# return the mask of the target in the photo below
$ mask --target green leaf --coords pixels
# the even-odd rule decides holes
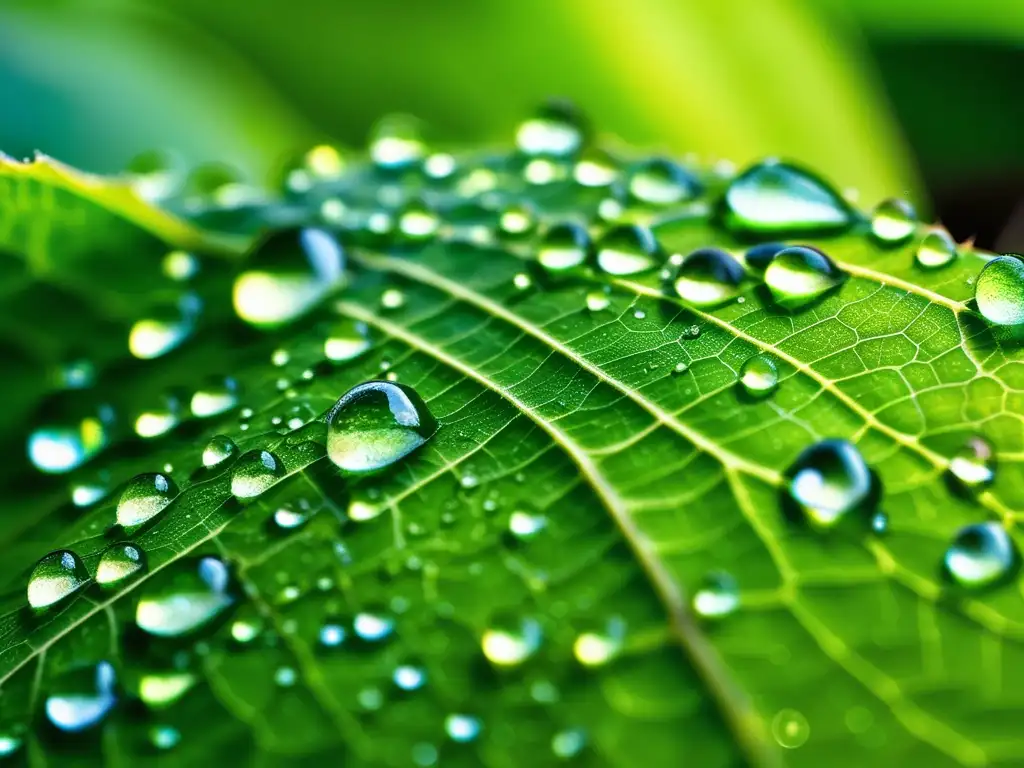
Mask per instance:
[[[103,370],[97,388],[128,424],[164,390],[181,387],[185,401],[215,376],[238,380],[238,407],[213,418],[188,417],[162,438],[122,437],[70,476],[22,478],[4,495],[5,591],[0,598],[0,733],[18,737],[31,760],[141,762],[166,749],[168,761],[286,764],[325,759],[356,765],[546,765],[570,758],[587,765],[818,765],[1014,763],[1024,750],[1015,725],[1024,610],[1016,574],[985,590],[956,586],[942,572],[944,554],[963,525],[989,520],[1012,526],[1024,506],[1020,383],[1024,354],[1013,330],[987,326],[972,305],[973,283],[988,257],[964,247],[948,266],[924,270],[913,257],[923,226],[904,245],[881,247],[858,218],[837,237],[798,240],[824,249],[847,279],[798,310],[783,309],[753,269],[717,307],[697,309],[666,292],[661,275],[616,276],[588,268],[562,277],[537,271],[529,207],[503,217],[487,207],[467,210],[466,179],[495,178],[487,203],[530,202],[546,222],[572,217],[606,230],[607,192],[565,181],[525,184],[518,156],[465,156],[452,179],[353,164],[346,175],[291,198],[288,211],[342,212],[349,280],[310,313],[262,333],[229,318],[229,282],[216,272],[195,277],[216,317],[179,348],[153,360],[124,360]],[[327,454],[328,415],[339,397],[360,383],[388,375],[418,393],[441,426],[424,445],[376,476],[343,476]],[[827,437],[849,440],[876,475],[889,527],[881,534],[856,515],[825,532],[791,521],[783,512],[788,470],[806,448]],[[626,197],[623,218],[651,222],[665,254],[716,246],[740,255],[750,244],[728,229],[717,201],[729,180],[699,172],[708,199],[651,210]],[[144,568],[108,585],[86,584],[46,610],[28,609],[25,590],[33,563],[50,550],[69,549],[94,576],[106,550],[128,540],[145,555]],[[116,527],[118,496],[133,475],[161,472],[181,493],[135,531]],[[996,448],[995,481],[968,494],[950,475],[950,462],[980,433]],[[324,340],[345,320],[366,323],[372,346],[346,363],[324,361]],[[430,202],[442,219],[435,238],[404,230],[399,191]],[[80,706],[43,714],[46,704],[86,690],[101,722],[71,737],[50,724],[84,718]],[[692,604],[716,573],[719,592],[737,584],[738,608],[716,620]],[[743,365],[758,353],[772,360],[780,381],[768,395],[742,389]],[[70,506],[64,486],[95,481],[111,493],[84,511]],[[239,449],[219,465],[203,467],[202,452],[214,435],[229,435]],[[269,488],[242,500],[232,477],[261,468]],[[97,691],[95,667],[112,663],[118,701]],[[385,211],[398,229],[380,226]]]

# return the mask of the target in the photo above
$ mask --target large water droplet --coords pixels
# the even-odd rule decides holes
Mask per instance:
[[[701,188],[695,176],[678,164],[670,160],[662,158],[655,158],[637,164],[628,171],[626,181],[626,189],[630,198],[640,203],[655,206],[667,206],[691,200],[700,194]]]
[[[45,608],[62,600],[77,591],[89,581],[89,574],[81,560],[76,554],[68,550],[59,550],[50,553],[41,558],[32,569],[27,586],[27,594],[29,605],[37,609]]]
[[[325,230],[311,228],[281,230],[273,233],[258,242],[251,253],[245,269],[235,280],[233,294],[235,311],[241,319],[255,326],[270,328],[281,326],[306,313],[343,281],[344,273],[344,253],[338,241]]]
[[[97,565],[95,580],[102,585],[110,585],[122,582],[145,568],[146,562],[145,556],[141,549],[132,543],[116,543],[103,552]]]
[[[178,493],[177,487],[167,475],[159,473],[144,473],[132,478],[125,487],[118,502],[116,515],[118,524],[126,527],[139,525],[154,517],[171,503]]]
[[[412,388],[400,383],[371,381],[355,387],[340,398],[328,415],[328,433],[327,452],[331,461],[347,473],[360,474],[381,470],[393,464],[424,444],[436,432],[437,424],[425,403]]]
[[[977,492],[991,484],[995,478],[996,461],[992,445],[981,437],[971,437],[964,446],[950,461],[949,470],[951,474],[966,491]]]
[[[63,731],[73,733],[85,730],[98,724],[104,719],[116,703],[115,687],[116,677],[113,666],[109,662],[103,661],[93,667],[79,669],[65,675],[53,686],[55,690],[46,697],[45,708],[47,717],[54,726]]]
[[[231,492],[236,498],[247,499],[259,496],[271,487],[285,474],[285,470],[279,459],[273,454],[266,450],[253,450],[241,455],[231,471]]]
[[[917,222],[916,212],[909,203],[901,199],[889,199],[880,203],[873,211],[870,224],[872,236],[878,242],[884,245],[896,245],[905,242],[913,236]]]
[[[520,664],[535,653],[540,645],[542,636],[540,624],[534,619],[527,617],[504,616],[493,620],[490,627],[483,633],[481,645],[484,654],[490,662],[498,666],[514,666]]]
[[[30,434],[27,444],[27,454],[33,465],[42,472],[56,474],[68,472],[80,466],[101,451],[109,442],[109,423],[112,419],[112,413],[106,409],[97,416],[89,416],[73,423],[45,425],[37,428]]]
[[[697,307],[708,307],[720,304],[733,298],[739,293],[744,274],[743,267],[725,251],[714,248],[702,248],[687,255],[680,264],[673,283],[676,292],[681,299]]]
[[[770,160],[756,164],[735,178],[728,187],[719,205],[719,215],[727,228],[735,234],[755,237],[776,236],[817,235],[840,232],[848,228],[854,221],[853,212],[845,200],[824,181],[807,171],[775,160]]]
[[[164,637],[175,637],[189,633],[206,624],[232,604],[235,600],[229,592],[229,573],[226,565],[217,558],[208,556],[196,561],[179,563],[175,572],[167,576],[159,586],[147,583],[136,608],[136,624],[144,631],[152,635]]]
[[[957,256],[956,243],[946,230],[939,229],[932,229],[920,242],[915,253],[915,259],[918,265],[926,269],[933,269],[943,267],[951,263]]]
[[[548,229],[538,246],[537,253],[537,261],[543,268],[552,273],[558,273],[582,266],[587,260],[591,252],[592,243],[585,227],[576,223],[569,222],[554,225]]]
[[[597,242],[596,260],[599,268],[606,273],[617,276],[637,274],[655,268],[660,263],[662,255],[660,246],[650,229],[641,225],[634,224],[615,226],[606,232]]]
[[[957,585],[970,588],[981,588],[1000,582],[1010,575],[1019,563],[1019,552],[1005,529],[999,523],[990,522],[970,525],[959,530],[944,557],[945,572]]]
[[[980,313],[990,323],[1002,326],[1016,326],[1024,324],[1024,261],[1013,255],[1003,255],[993,259],[985,265],[977,279],[975,297]]]
[[[707,575],[703,580],[699,588],[694,594],[692,603],[695,613],[703,618],[712,619],[722,618],[734,612],[739,607],[739,594],[737,582],[730,574],[723,572],[714,572]]]
[[[772,394],[778,385],[778,373],[774,362],[765,355],[759,354],[751,357],[742,366],[740,377],[740,382],[744,392],[751,397],[759,398]]]
[[[560,100],[550,100],[540,107],[532,117],[519,125],[516,134],[516,144],[520,151],[527,155],[545,155],[562,157],[575,154],[582,148],[587,136],[585,120],[572,103]]]
[[[215,435],[209,441],[203,451],[202,456],[202,462],[204,467],[211,468],[220,464],[238,453],[238,447],[231,438],[223,435]]]
[[[814,248],[803,246],[792,246],[779,251],[765,270],[764,279],[776,303],[785,308],[792,309],[803,307],[841,284],[846,277],[824,253]]]
[[[804,450],[786,471],[787,489],[783,498],[791,516],[818,530],[830,529],[837,525],[852,511],[862,509],[869,512],[876,495],[875,484],[870,470],[857,448],[846,440],[828,439],[815,444]]]
[[[194,393],[191,398],[190,407],[193,416],[200,418],[208,418],[225,412],[235,407],[238,403],[238,384],[233,378],[229,378],[219,379],[208,382]]]

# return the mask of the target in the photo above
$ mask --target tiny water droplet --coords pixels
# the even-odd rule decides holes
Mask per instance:
[[[239,449],[232,439],[224,435],[214,435],[209,441],[203,451],[202,456],[202,462],[204,467],[211,468],[220,464],[237,454]]]
[[[235,280],[233,288],[233,301],[236,314],[245,322],[261,328],[275,328],[286,324],[308,312],[344,279],[345,256],[341,246],[329,232],[314,228],[290,228],[274,232],[257,242],[250,254],[244,270]]]
[[[132,356],[141,359],[152,359],[162,356],[181,345],[194,331],[201,308],[201,302],[195,294],[186,293],[176,302],[153,308],[149,316],[135,322],[129,333],[128,346]]]
[[[484,654],[491,663],[500,666],[514,666],[519,665],[535,653],[540,645],[542,636],[540,624],[534,619],[527,617],[502,616],[492,621],[491,625],[482,635],[481,646]]]
[[[87,507],[93,505],[107,496],[112,488],[107,473],[101,473],[86,479],[79,480],[72,484],[70,490],[72,502],[76,507]]]
[[[805,306],[842,283],[846,276],[835,265],[827,255],[817,249],[805,246],[792,246],[779,251],[765,270],[764,279],[776,303],[787,309],[795,309]]]
[[[385,169],[399,169],[408,167],[422,160],[426,153],[426,147],[421,137],[420,122],[414,118],[406,115],[389,115],[382,119],[374,128],[370,137],[369,150],[371,158],[376,165]]]
[[[274,523],[280,528],[284,530],[290,530],[298,528],[305,524],[309,518],[305,513],[286,507],[281,507],[274,512],[273,519]]]
[[[726,227],[736,235],[757,237],[772,236],[819,235],[842,232],[853,224],[854,215],[848,203],[824,181],[807,171],[774,159],[755,164],[732,180],[719,204],[719,216]]]
[[[231,624],[230,631],[232,639],[236,642],[244,645],[253,641],[262,633],[264,626],[263,616],[250,604],[244,604],[239,610]]]
[[[274,674],[274,682],[281,687],[290,687],[294,685],[297,679],[296,671],[290,667],[284,666],[278,668]]]
[[[259,496],[275,484],[285,474],[285,470],[279,459],[267,450],[252,450],[240,456],[231,471],[231,492],[236,498],[247,499]]]
[[[228,377],[221,379],[216,379],[207,383],[193,393],[190,403],[190,410],[195,418],[207,418],[224,413],[238,405],[238,385],[234,379]]]
[[[141,549],[132,543],[116,543],[104,551],[97,565],[95,578],[96,582],[102,585],[111,585],[121,583],[145,568],[146,564],[145,556]]]
[[[229,592],[229,573],[226,565],[218,558],[207,556],[195,561],[180,562],[175,565],[175,570],[165,574],[161,584],[152,584],[153,578],[146,582],[136,609],[136,625],[149,634],[161,637],[176,637],[187,634],[206,624],[232,604],[235,600]]]
[[[180,743],[181,735],[177,729],[169,725],[154,725],[149,728],[148,734],[150,742],[154,748],[162,751],[166,751],[172,749]]]
[[[700,194],[701,188],[695,176],[678,164],[665,158],[654,158],[640,163],[627,170],[626,188],[630,198],[640,203],[653,206],[668,206],[692,200]]]
[[[367,351],[370,347],[370,340],[367,326],[363,323],[347,319],[341,319],[333,323],[324,341],[324,356],[333,362],[345,362],[355,359]]]
[[[355,387],[340,398],[328,415],[327,453],[331,461],[346,473],[362,474],[381,470],[395,463],[424,444],[437,431],[437,424],[425,403],[411,387],[400,383],[371,381]]]
[[[547,526],[547,520],[545,516],[533,512],[520,509],[512,512],[508,522],[509,531],[517,538],[521,540],[528,540],[533,538]]]
[[[835,527],[852,511],[870,506],[874,500],[874,484],[871,472],[858,449],[848,441],[828,438],[804,450],[787,470],[785,476],[788,483],[784,499],[788,504],[791,516],[818,530],[825,530]]]
[[[633,312],[633,317],[638,320],[642,320],[646,318],[646,313],[643,309],[638,309]]]
[[[72,390],[89,389],[95,382],[96,372],[94,364],[90,360],[82,359],[76,359],[68,362],[60,366],[55,376],[57,385],[64,389]]]
[[[586,305],[588,310],[592,312],[598,312],[607,309],[611,303],[609,295],[603,291],[589,291],[586,296]]]
[[[969,588],[982,588],[1002,581],[1014,571],[1019,563],[1020,557],[1016,547],[1006,530],[999,523],[990,522],[965,526],[958,531],[944,558],[945,573],[958,585]]]
[[[399,309],[405,305],[405,293],[398,289],[391,288],[384,291],[381,295],[380,304],[383,309],[390,310],[394,310]]]
[[[948,232],[942,229],[933,229],[926,234],[917,247],[915,254],[916,263],[921,267],[927,269],[936,269],[950,264],[957,257],[957,248],[955,242]]]
[[[159,473],[143,473],[132,478],[125,487],[118,502],[116,514],[118,524],[127,527],[141,525],[155,516],[168,506],[179,493],[175,484],[167,475]]]
[[[740,382],[744,392],[751,397],[765,397],[774,392],[778,385],[778,373],[774,363],[767,355],[759,354],[751,357],[742,366],[740,377]]]
[[[513,278],[513,284],[516,289],[520,291],[525,291],[531,288],[533,284],[532,278],[527,274],[523,272],[519,272]]]
[[[692,601],[694,612],[705,619],[716,619],[723,618],[733,613],[739,606],[739,594],[737,582],[730,574],[720,571],[710,573],[704,577],[699,588],[694,594]]]
[[[458,168],[456,160],[452,155],[445,153],[435,153],[427,157],[423,164],[423,171],[430,178],[438,180],[450,177]]]
[[[334,648],[340,645],[344,642],[346,635],[344,628],[340,624],[330,623],[322,626],[319,631],[318,636],[319,643],[326,648]]]
[[[990,443],[981,437],[971,437],[951,460],[949,466],[950,473],[964,489],[973,492],[977,492],[992,484],[995,478],[996,463],[994,451]]]
[[[601,236],[596,245],[596,259],[598,267],[606,273],[617,276],[632,275],[656,268],[662,257],[661,249],[655,237],[649,228],[636,224],[614,226]]]
[[[426,241],[434,237],[439,229],[441,222],[436,212],[423,201],[418,199],[414,199],[406,203],[397,215],[397,229],[403,240],[410,243],[418,243]]]
[[[977,279],[975,297],[980,314],[990,323],[1001,326],[1018,326],[1024,324],[1024,261],[1015,255],[1007,254],[994,258],[983,267]]]
[[[574,655],[579,663],[587,667],[603,666],[616,657],[621,650],[625,636],[625,624],[620,617],[613,617],[594,630],[581,633],[576,637],[573,648]]]
[[[412,691],[420,688],[426,683],[426,673],[424,669],[420,667],[406,664],[396,667],[392,675],[393,682],[399,688],[405,691]]]
[[[689,366],[687,362],[681,361],[676,363],[673,369],[673,374],[681,374],[686,372],[689,370]]]
[[[794,749],[800,747],[806,742],[810,734],[810,728],[807,720],[804,715],[794,709],[783,709],[778,712],[772,720],[771,727],[772,734],[776,742],[785,749]]]
[[[479,734],[482,728],[482,724],[479,719],[470,715],[455,713],[447,716],[445,720],[445,730],[450,739],[459,743],[465,743],[474,740]]]
[[[161,263],[162,273],[170,279],[177,282],[184,282],[190,280],[199,272],[200,266],[199,261],[195,255],[183,250],[174,250],[167,253]]]
[[[550,273],[559,273],[582,266],[588,259],[592,247],[590,236],[584,226],[570,222],[553,225],[548,229],[539,243],[537,251],[537,262]]]
[[[521,123],[516,132],[516,145],[523,154],[531,156],[544,155],[560,157],[573,155],[583,147],[587,137],[587,128],[584,118],[571,103],[561,100],[550,100],[541,106],[531,118]]]
[[[887,532],[889,525],[889,517],[887,513],[883,511],[878,511],[871,517],[871,527],[873,532],[880,534]]]
[[[913,236],[917,222],[917,216],[913,207],[907,202],[901,199],[892,198],[881,202],[873,211],[870,223],[871,234],[876,241],[884,245],[897,245],[907,241]]]
[[[101,661],[94,667],[78,669],[66,674],[53,686],[54,691],[46,697],[45,707],[47,718],[55,727],[64,732],[75,733],[88,729],[102,722],[115,705],[117,699],[115,693],[116,675],[113,667],[108,661]]]
[[[182,413],[182,404],[176,396],[169,394],[162,397],[159,405],[148,409],[138,414],[134,423],[134,432],[143,439],[150,439],[161,436],[171,431],[180,424]]]
[[[684,258],[678,267],[673,284],[677,295],[686,302],[698,307],[711,307],[730,300],[739,293],[744,274],[742,266],[725,251],[715,248],[702,248],[691,253]]]
[[[46,555],[37,562],[30,574],[27,587],[28,602],[31,607],[37,609],[45,608],[58,602],[71,595],[85,585],[89,580],[89,573],[78,556],[69,550],[57,550]]]

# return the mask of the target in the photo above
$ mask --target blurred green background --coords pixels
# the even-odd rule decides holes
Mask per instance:
[[[427,121],[430,139],[440,144],[510,140],[515,123],[547,95],[561,95],[577,101],[602,131],[643,147],[742,164],[767,154],[795,158],[819,169],[841,187],[857,189],[862,207],[892,195],[907,196],[926,214],[940,218],[957,237],[1004,250],[1024,250],[1024,3],[1019,0],[686,0],[374,0],[218,0],[0,0],[0,149],[19,157],[38,149],[89,171],[116,172],[136,153],[154,147],[175,148],[189,161],[220,160],[238,166],[252,179],[264,179],[282,157],[323,139],[359,146],[374,122],[385,112],[411,112]]]

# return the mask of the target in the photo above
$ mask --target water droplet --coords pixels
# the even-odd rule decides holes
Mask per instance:
[[[182,404],[176,396],[169,394],[162,397],[159,405],[148,409],[138,414],[134,423],[135,434],[144,439],[150,439],[164,435],[180,424],[182,412]]]
[[[592,148],[585,151],[575,165],[573,171],[573,176],[576,182],[582,186],[594,188],[610,186],[616,179],[619,172],[619,164],[614,157],[605,150],[597,148]]]
[[[295,510],[287,507],[281,507],[276,510],[273,516],[274,523],[280,528],[286,530],[290,530],[295,529],[305,524],[309,518],[307,514]]]
[[[788,247],[786,244],[779,242],[769,242],[756,245],[747,250],[744,256],[744,261],[748,268],[760,272],[765,271],[776,255],[782,250]]]
[[[118,524],[127,527],[140,525],[152,518],[168,506],[179,493],[175,484],[167,475],[159,473],[143,473],[132,478],[125,487],[118,502],[116,514]]]
[[[586,296],[586,303],[587,309],[593,312],[603,311],[609,307],[611,302],[608,294],[603,291],[589,291]]]
[[[630,198],[643,204],[655,206],[668,206],[688,201],[698,196],[701,190],[699,182],[689,171],[673,161],[662,158],[654,158],[638,164],[627,172],[626,187]]]
[[[424,669],[420,667],[412,665],[401,665],[395,668],[392,677],[394,684],[399,688],[406,691],[412,691],[420,688],[426,683],[426,673]]]
[[[437,764],[438,758],[438,749],[433,745],[426,742],[420,742],[413,745],[411,752],[411,757],[414,764],[420,768],[428,768]]]
[[[33,465],[42,472],[56,474],[68,472],[80,466],[97,454],[109,443],[109,423],[112,419],[112,413],[101,412],[98,416],[89,416],[73,423],[45,425],[37,428],[31,433],[27,443],[27,454]]]
[[[578,755],[586,745],[587,739],[586,732],[581,728],[572,728],[560,731],[553,736],[551,743],[551,748],[554,755],[561,759],[569,759]]]
[[[210,440],[204,449],[202,456],[202,462],[204,467],[211,468],[220,464],[238,453],[238,447],[231,438],[223,435],[215,435]]]
[[[177,282],[184,282],[190,280],[199,272],[200,264],[196,256],[186,251],[180,250],[174,250],[167,253],[164,257],[161,264],[163,274],[168,278]]]
[[[390,310],[394,310],[399,309],[405,305],[405,294],[401,290],[392,288],[393,289],[386,289],[381,295],[380,304],[383,309]]]
[[[519,272],[513,278],[513,284],[516,289],[520,291],[525,291],[531,288],[533,284],[532,278],[527,274],[523,272]]]
[[[803,451],[785,473],[788,485],[784,500],[792,507],[786,510],[795,518],[804,522],[814,529],[823,530],[833,528],[852,511],[873,506],[874,483],[870,470],[857,448],[846,440],[828,439],[812,445]]]
[[[677,295],[685,301],[697,307],[708,307],[718,305],[735,297],[739,292],[744,275],[742,266],[726,252],[715,248],[702,248],[691,253],[684,258],[678,268],[673,284]]]
[[[679,361],[673,368],[673,373],[678,375],[686,372],[690,369],[688,363],[684,361]]]
[[[136,608],[136,624],[144,631],[152,635],[163,637],[175,637],[190,633],[206,624],[232,604],[235,600],[229,592],[229,573],[226,565],[218,558],[207,556],[197,561],[178,563],[175,571],[164,576],[163,583],[158,586],[147,581]]]
[[[452,155],[445,153],[435,153],[426,158],[423,165],[423,170],[426,175],[433,179],[444,179],[450,177],[457,169],[457,164],[455,159]]]
[[[145,568],[146,560],[143,552],[136,545],[129,543],[116,543],[104,551],[97,565],[95,578],[96,582],[102,585],[110,585],[122,582]]]
[[[342,644],[346,636],[346,632],[342,626],[338,624],[330,623],[322,626],[319,631],[318,638],[321,645],[328,648],[333,648]]]
[[[574,655],[579,663],[588,667],[603,666],[616,657],[621,650],[625,635],[626,626],[621,618],[613,617],[594,630],[581,633],[576,637],[573,648]]]
[[[279,459],[270,452],[265,450],[252,450],[242,455],[232,469],[231,486],[231,492],[236,498],[247,499],[259,496],[275,484],[286,473]]]
[[[957,255],[956,243],[946,231],[941,229],[933,229],[927,233],[918,246],[914,256],[918,265],[926,269],[933,269],[943,267],[953,262]]]
[[[334,464],[347,473],[360,474],[381,470],[393,464],[424,444],[437,431],[437,424],[425,403],[412,388],[400,383],[371,381],[355,387],[340,398],[328,415],[327,422],[329,426],[327,446],[328,456]]]
[[[74,390],[91,388],[95,382],[96,373],[94,364],[90,360],[84,359],[76,359],[68,362],[60,366],[55,378],[58,386],[65,389]]]
[[[778,384],[778,373],[774,362],[764,354],[757,354],[748,359],[742,366],[740,377],[740,382],[744,392],[749,396],[758,398],[767,396],[774,392]]]
[[[516,134],[516,145],[522,153],[532,156],[543,155],[562,157],[573,155],[581,149],[587,138],[587,129],[583,117],[571,103],[561,100],[550,100],[540,107],[532,117],[519,125]]]
[[[27,587],[27,594],[29,605],[37,609],[45,608],[62,600],[77,591],[89,581],[89,574],[81,560],[76,554],[68,550],[57,550],[46,555],[37,562],[30,574]]]
[[[537,215],[532,206],[524,202],[517,202],[508,205],[500,213],[498,225],[502,236],[508,239],[520,238],[533,232],[537,223]]]
[[[101,723],[116,703],[115,689],[116,677],[113,665],[103,660],[94,667],[83,668],[66,674],[54,687],[56,692],[49,694],[46,699],[45,708],[47,717],[54,726],[63,731],[73,733],[82,731]]]
[[[147,673],[140,679],[139,688],[139,697],[150,709],[160,709],[168,707],[178,701],[197,681],[196,675],[188,672]]]
[[[793,749],[802,746],[808,739],[810,732],[809,724],[804,715],[793,709],[784,709],[779,711],[773,719],[771,725],[772,734],[777,743],[784,748]]]
[[[566,222],[549,227],[538,246],[537,253],[537,262],[549,272],[558,273],[580,267],[586,262],[591,251],[591,241],[586,228],[576,223]]]
[[[1016,326],[1024,324],[1024,261],[1014,255],[1009,254],[994,258],[983,267],[977,279],[975,297],[980,313],[990,323],[1002,326]]]
[[[470,715],[457,713],[448,715],[445,720],[445,730],[451,740],[460,743],[465,743],[474,740],[479,734],[482,728],[482,725],[479,719]]]
[[[436,235],[441,223],[437,213],[421,200],[415,199],[406,203],[404,207],[398,212],[397,228],[404,241],[411,243],[423,242],[432,238]]]
[[[211,381],[196,391],[192,396],[189,409],[196,418],[207,418],[224,413],[238,405],[238,386],[235,380],[229,377]]]
[[[306,313],[343,281],[345,260],[342,248],[336,239],[325,230],[313,228],[292,228],[274,232],[257,242],[250,254],[244,270],[234,281],[233,300],[236,313],[242,320],[257,327],[274,328],[286,324]]]
[[[527,540],[532,538],[545,528],[547,524],[547,520],[545,516],[525,510],[516,510],[510,515],[508,526],[511,533],[517,538],[523,540]]]
[[[282,687],[290,687],[294,685],[297,679],[296,671],[290,667],[284,666],[279,668],[275,671],[274,678],[275,683]]]
[[[704,577],[699,589],[695,592],[692,600],[693,608],[696,614],[706,619],[717,619],[725,617],[733,613],[739,606],[739,595],[737,581],[729,574],[721,571],[711,573]]]
[[[791,246],[778,252],[765,271],[764,278],[775,302],[784,308],[791,309],[803,307],[841,284],[845,276],[824,253],[814,248],[803,246]]]
[[[596,262],[599,268],[606,273],[617,276],[637,274],[655,268],[661,260],[662,255],[660,247],[655,237],[649,228],[636,224],[612,226],[597,242]]]
[[[917,216],[913,207],[907,202],[901,199],[889,199],[880,203],[874,210],[871,217],[870,226],[872,235],[876,241],[884,245],[897,245],[907,241],[913,236],[917,222]]]
[[[491,663],[500,666],[517,666],[534,654],[540,646],[542,636],[540,624],[534,619],[528,617],[522,618],[511,616],[504,616],[493,620],[491,625],[482,635],[481,646],[484,654]]]
[[[72,502],[76,507],[88,507],[103,499],[109,494],[111,487],[108,474],[104,472],[86,479],[81,479],[72,484],[70,490]]]
[[[732,232],[740,236],[819,235],[842,232],[854,222],[853,213],[847,202],[825,182],[807,171],[775,160],[769,160],[754,165],[732,180],[719,205],[719,215],[725,226]]]
[[[374,128],[370,139],[369,152],[374,164],[385,169],[402,169],[421,161],[426,154],[426,147],[421,137],[420,122],[414,118],[406,115],[391,115],[382,119]]]
[[[177,746],[181,739],[181,734],[177,729],[169,725],[154,725],[149,728],[148,734],[150,742],[154,748],[163,751],[169,750]]]
[[[252,642],[260,635],[264,627],[264,617],[250,604],[245,604],[240,608],[231,624],[230,631],[231,636],[234,641],[243,645]]]
[[[999,523],[989,522],[965,526],[958,531],[944,558],[945,572],[957,585],[970,588],[981,588],[1001,582],[1015,570],[1020,560],[1017,548],[1004,528]]]
[[[883,511],[878,511],[871,517],[871,527],[872,531],[878,534],[883,534],[888,530],[889,524],[889,517],[887,513]]]
[[[383,692],[374,686],[364,688],[357,693],[357,701],[362,708],[368,711],[378,711],[383,705],[384,699]]]
[[[178,302],[154,307],[148,317],[136,321],[129,332],[128,347],[132,355],[140,359],[153,359],[161,356],[180,346],[194,331],[201,308],[201,302],[195,294],[184,294]]]
[[[964,446],[950,461],[949,470],[951,474],[965,490],[976,492],[981,490],[990,485],[995,479],[996,460],[991,444],[981,437],[973,437],[968,439]]]
[[[357,636],[367,642],[374,642],[382,640],[390,636],[394,629],[394,620],[389,617],[374,612],[361,612],[356,615],[353,624],[354,631]]]

